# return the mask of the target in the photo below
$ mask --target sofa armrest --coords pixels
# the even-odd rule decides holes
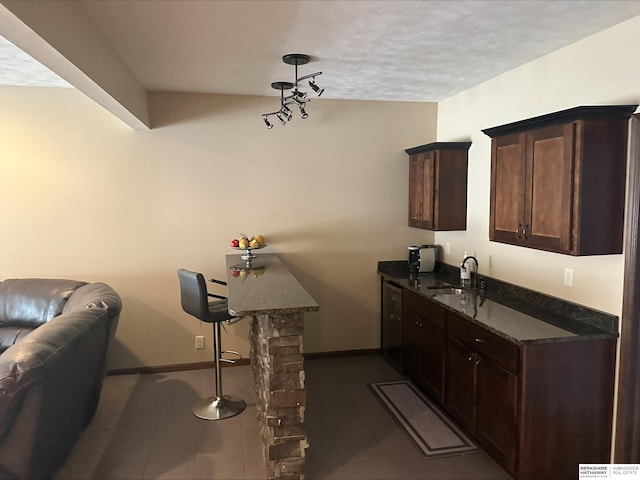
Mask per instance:
[[[106,307],[108,314],[108,336],[106,340],[106,346],[100,375],[96,376],[94,384],[94,403],[93,407],[88,409],[85,421],[85,426],[89,424],[95,412],[101,391],[103,381],[107,371],[110,347],[116,331],[122,306],[122,302],[120,297],[116,291],[108,284],[100,282],[93,282],[80,287],[73,294],[64,307],[63,315],[72,311],[101,306]]]
[[[46,475],[64,459],[79,436],[95,393],[95,380],[101,373],[108,343],[109,325],[107,308],[95,307],[65,313],[36,329],[20,342],[7,349],[0,357],[0,463],[20,477],[37,477]],[[15,444],[23,445],[22,450],[27,458],[15,458]],[[32,420],[28,422],[15,422],[19,415],[21,419],[26,416]]]
[[[87,306],[92,304],[97,305],[104,303],[108,309],[110,318],[112,319],[120,314],[122,307],[122,302],[120,297],[116,291],[109,285],[101,282],[95,282],[86,284],[78,288],[69,299],[65,305],[62,313],[85,308]]]

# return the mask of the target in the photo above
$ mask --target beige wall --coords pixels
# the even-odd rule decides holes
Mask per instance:
[[[0,265],[0,278],[26,276],[65,277],[109,282],[123,297],[124,305],[110,368],[167,365],[211,360],[211,351],[194,351],[194,335],[209,335],[211,330],[180,310],[176,268],[185,267],[203,271],[207,275],[224,278],[228,242],[240,232],[265,234],[271,252],[277,252],[320,305],[321,311],[307,315],[304,347],[310,352],[374,348],[379,347],[379,296],[376,261],[405,258],[408,243],[432,241],[432,233],[406,227],[408,162],[403,149],[436,140],[436,104],[315,100],[308,106],[309,118],[267,131],[259,115],[275,108],[277,98],[153,93],[150,97],[153,130],[145,132],[132,130],[76,90],[2,87],[0,91]],[[222,342],[247,354],[246,323],[231,327]]]
[[[580,105],[619,104],[636,104],[640,102],[640,65],[627,54],[640,27],[640,16],[631,20],[525,65],[443,101],[438,104],[438,141],[469,140],[473,142],[469,155],[468,210],[468,229],[464,232],[439,233],[435,235],[435,242],[443,245],[449,241],[452,255],[445,256],[445,262],[458,265],[465,250],[477,253],[481,273],[618,315],[621,311],[623,275],[623,255],[614,255],[587,257],[574,257],[489,242],[490,139],[480,130]],[[574,269],[573,287],[564,286],[563,279],[565,266]]]
[[[272,253],[277,251],[322,308],[307,316],[305,342],[307,352],[379,347],[379,291],[375,269],[377,260],[406,258],[406,244],[433,241],[434,234],[406,227],[408,162],[402,149],[436,140],[436,104],[314,100],[309,107],[310,119],[267,130],[261,122],[260,113],[273,110],[276,98],[156,93],[150,95],[152,131],[133,131],[76,90],[1,87],[0,92],[0,239],[1,279],[17,276],[55,276],[105,281],[115,286],[125,301],[110,368],[175,364],[210,360],[211,351],[194,351],[193,335],[210,335],[209,329],[180,311],[176,269],[182,266],[204,271],[208,276],[225,277],[224,257],[229,240],[240,232],[265,234]],[[468,231],[436,233],[436,243],[450,242],[452,250],[443,260],[457,265],[464,250],[477,253],[482,273],[619,315],[621,310],[623,257],[619,255],[577,258],[488,242],[490,139],[479,130],[578,105],[640,102],[640,67],[623,54],[640,26],[638,17],[440,102],[437,108],[437,141],[471,140],[469,168]],[[246,324],[235,325],[225,337],[225,346],[247,353]],[[564,267],[574,268],[574,287],[562,285]]]

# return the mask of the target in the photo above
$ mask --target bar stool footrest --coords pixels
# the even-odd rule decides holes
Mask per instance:
[[[221,352],[221,355],[218,361],[230,364],[235,364],[235,363],[243,358],[241,354],[236,351],[226,350]],[[231,359],[224,358],[221,356],[226,354],[228,354],[237,356],[237,358]]]

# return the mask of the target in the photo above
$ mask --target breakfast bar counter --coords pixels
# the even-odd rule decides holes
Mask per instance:
[[[267,479],[304,479],[305,450],[308,444],[304,428],[304,418],[306,398],[303,352],[304,313],[319,310],[318,305],[283,264],[277,254],[260,254],[249,264],[238,255],[226,256],[228,289],[228,309],[233,315],[250,317],[250,356],[255,388],[258,421],[260,425]]]

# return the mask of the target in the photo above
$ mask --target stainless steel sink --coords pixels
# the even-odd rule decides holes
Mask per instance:
[[[469,293],[469,292],[461,288],[453,287],[439,287],[435,288],[432,288],[428,290],[435,295],[460,295],[465,293]]]

